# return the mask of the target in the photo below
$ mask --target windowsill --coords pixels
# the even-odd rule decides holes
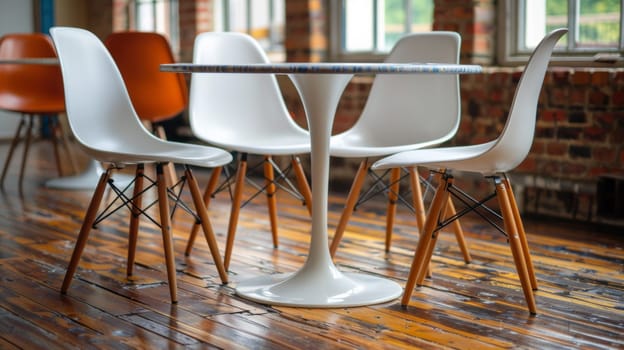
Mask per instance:
[[[624,57],[617,55],[603,54],[592,57],[581,58],[577,57],[559,57],[555,56],[550,60],[552,65],[567,67],[603,68],[624,68]],[[500,66],[512,67],[515,66],[524,66],[528,60],[529,56],[512,56],[514,57],[509,57],[504,61],[499,63]]]

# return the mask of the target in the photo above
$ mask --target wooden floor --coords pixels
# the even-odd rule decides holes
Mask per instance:
[[[169,348],[282,349],[464,348],[469,349],[525,348],[530,349],[624,349],[624,229],[606,229],[562,222],[525,221],[540,286],[536,293],[538,316],[529,315],[504,237],[478,219],[467,217],[462,221],[474,262],[466,266],[451,234],[442,234],[433,261],[433,278],[415,289],[409,307],[403,309],[397,301],[367,307],[328,309],[273,307],[250,302],[235,295],[234,290],[239,280],[272,273],[296,271],[305,260],[311,220],[301,203],[283,194],[279,197],[280,225],[280,247],[273,250],[264,203],[261,197],[243,208],[227,285],[221,285],[204,240],[199,239],[190,258],[182,254],[192,222],[184,213],[175,214],[174,231],[179,297],[177,305],[170,304],[159,228],[144,220],[140,234],[135,278],[127,280],[125,270],[128,214],[114,215],[93,231],[68,295],[60,295],[60,286],[90,195],[89,191],[63,191],[46,189],[40,184],[55,176],[51,148],[40,142],[32,151],[22,197],[16,188],[18,161],[14,162],[0,197],[0,349],[121,348],[160,349]],[[401,206],[391,253],[383,252],[384,205],[380,202],[365,205],[356,212],[335,260],[342,270],[385,276],[404,285],[418,236],[411,214]],[[227,194],[220,194],[212,201],[210,215],[220,246],[223,250],[229,210]],[[331,193],[329,207],[330,235],[337,221],[344,194]],[[0,145],[0,161],[4,161],[8,145]],[[195,171],[204,185],[209,172]]]

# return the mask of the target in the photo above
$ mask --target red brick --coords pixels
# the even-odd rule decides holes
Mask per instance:
[[[529,156],[522,163],[518,165],[514,171],[526,172],[531,173],[531,172],[535,172],[537,168],[536,161],[533,157]]]
[[[591,81],[591,73],[587,71],[575,71],[573,75],[572,76],[572,83],[575,85],[589,85]]]
[[[615,72],[613,79],[614,83],[624,84],[624,70],[619,70]]]
[[[561,122],[566,120],[566,116],[565,111],[558,109],[549,109],[545,110],[542,110],[539,114],[540,119],[546,122]]]
[[[613,124],[615,120],[615,116],[613,113],[609,112],[595,112],[594,115],[593,119],[596,124],[606,127],[611,127]]]
[[[601,128],[601,127],[594,126],[592,127],[585,128],[584,133],[584,139],[588,141],[601,141],[601,142],[606,140],[608,132],[608,129]]]
[[[587,174],[589,178],[596,178],[601,175],[612,173],[611,169],[607,167],[601,166],[591,167],[587,172]]]
[[[595,86],[608,86],[610,81],[611,73],[610,71],[597,71],[592,74],[591,84]]]
[[[553,69],[551,70],[550,70],[548,75],[549,75],[554,83],[561,84],[569,84],[571,74],[573,73],[570,70],[566,69]]]
[[[584,89],[575,88],[570,91],[570,97],[569,99],[570,105],[584,107],[586,103],[586,97],[587,91]]]
[[[595,106],[606,106],[608,103],[609,98],[606,94],[599,90],[594,90],[589,93],[588,100],[589,104]],[[624,102],[624,99],[621,101]]]
[[[592,159],[595,161],[610,163],[614,162],[617,158],[617,152],[614,148],[610,147],[594,147],[592,151]]]
[[[549,94],[549,100],[552,106],[560,106],[565,105],[568,101],[568,97],[570,92],[568,87],[554,87],[548,90],[544,90],[543,93]]]
[[[552,142],[547,144],[546,148],[546,152],[548,155],[555,156],[562,156],[568,153],[568,146],[566,143],[558,142]]]
[[[539,140],[535,140],[532,145],[530,152],[530,154],[539,155],[544,153],[545,151],[545,144],[543,141]]]
[[[611,144],[616,145],[624,145],[624,128],[621,127],[613,131],[613,135],[611,137]]]
[[[624,90],[614,91],[612,98],[612,101],[613,105],[618,106],[624,106]]]
[[[584,162],[562,162],[560,168],[561,174],[569,178],[579,178],[584,177],[588,170],[587,164],[586,166]]]

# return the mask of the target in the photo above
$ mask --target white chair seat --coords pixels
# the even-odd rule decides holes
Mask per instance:
[[[297,154],[305,154],[310,152],[310,141],[308,132],[303,130],[281,134],[277,131],[269,133],[255,133],[254,130],[237,130],[232,128],[226,131],[222,130],[218,135],[214,131],[204,134],[202,138],[210,139],[212,144],[219,147],[230,150],[252,154],[288,155]]]
[[[357,135],[346,135],[342,138],[341,135],[336,135],[331,138],[330,147],[332,156],[339,157],[350,158],[378,157],[405,151],[412,150],[416,148],[423,148],[438,144],[438,141],[426,142],[411,144],[398,145],[390,139],[370,139]]]
[[[388,169],[398,167],[409,167],[415,164],[432,169],[443,168],[447,168],[460,171],[473,172],[489,175],[501,171],[501,169],[512,169],[511,164],[504,164],[505,157],[498,157],[492,153],[491,158],[496,158],[497,162],[490,162],[488,158],[485,154],[494,147],[495,141],[491,141],[483,144],[455,147],[412,150],[399,153],[382,159],[375,162],[371,168],[377,170]],[[479,161],[474,160],[479,156]]]
[[[227,164],[232,161],[232,156],[228,153],[218,149],[197,145],[167,141],[154,137],[148,137],[139,141],[135,139],[128,143],[112,142],[109,140],[102,140],[85,149],[86,153],[104,163],[125,164],[129,165],[143,163],[171,162],[192,165],[202,167],[215,167]]]

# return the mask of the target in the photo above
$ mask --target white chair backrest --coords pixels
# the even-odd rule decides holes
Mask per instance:
[[[506,123],[501,133],[494,143],[493,147],[481,159],[490,163],[494,171],[505,172],[515,168],[526,158],[532,145],[535,129],[539,96],[543,82],[553,50],[558,40],[567,33],[567,29],[557,29],[545,36],[535,49],[530,58],[524,70],[515,92]]]
[[[56,47],[63,75],[67,114],[72,132],[79,143],[94,157],[98,159],[98,151],[113,152],[122,152],[125,148],[132,150],[134,145],[151,138],[148,131],[144,128],[134,110],[119,70],[103,43],[91,32],[79,28],[53,27],[50,32]]]
[[[381,75],[376,76],[361,116],[351,129],[346,131],[356,134],[371,145],[396,145],[425,143],[421,146],[438,144],[451,138],[457,131],[460,119],[459,77],[455,75],[436,74],[392,75]],[[399,39],[386,59],[387,63],[458,63],[461,39],[458,33],[439,31],[435,32],[409,34]]]
[[[270,135],[277,135],[281,132],[285,133],[295,130],[299,132],[304,131],[293,120],[286,107],[275,76],[270,74],[236,74],[194,73],[191,79],[189,110],[191,128],[196,135],[202,139],[217,144],[235,144],[237,139],[246,139],[260,137],[265,138]],[[270,62],[261,46],[251,36],[242,33],[224,32],[207,32],[198,35],[195,40],[193,62],[204,64],[237,64],[266,63]]]

